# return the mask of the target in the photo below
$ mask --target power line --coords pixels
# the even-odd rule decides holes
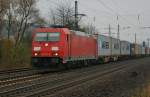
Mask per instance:
[[[88,7],[88,10],[92,10],[91,11],[97,14],[101,14],[104,13],[108,15],[111,15],[109,14],[114,15],[112,13],[105,11],[99,11],[92,8],[94,7],[89,7],[85,5],[85,3],[78,2],[82,5],[82,9],[83,7],[86,11]]]
[[[113,12],[114,12],[115,15],[120,17],[127,22],[132,25],[136,26],[136,25],[132,23],[127,20],[125,19],[127,18],[122,17],[119,13],[115,11],[111,8],[106,5],[102,0],[97,0],[99,3],[100,4],[102,5],[109,10]]]
[[[114,10],[106,5],[103,1],[99,0],[96,0],[106,8],[114,12]]]

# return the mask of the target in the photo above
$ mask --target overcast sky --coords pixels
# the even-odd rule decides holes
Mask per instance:
[[[82,20],[84,23],[85,24],[90,23],[96,26],[99,32],[99,33],[103,34],[104,33],[108,33],[108,29],[104,29],[109,27],[107,26],[110,24],[113,29],[112,28],[112,33],[116,33],[117,31],[117,24],[119,23],[121,27],[120,34],[121,34],[120,37],[122,40],[127,40],[133,42],[134,42],[134,33],[137,33],[137,42],[139,42],[139,43],[145,40],[145,42],[147,38],[150,38],[150,29],[141,29],[141,27],[148,26],[149,28],[150,24],[150,0],[78,0],[79,12],[79,13],[83,13],[87,15],[87,16],[82,18]],[[50,9],[54,9],[57,4],[64,2],[69,2],[73,7],[74,5],[74,0],[39,0],[38,4],[37,5],[40,10],[41,16],[47,19],[48,19]],[[128,27],[129,26],[132,28],[128,29],[121,29],[124,27]],[[111,35],[116,38],[117,34],[116,34]],[[119,16],[119,20],[117,20],[117,16]],[[95,20],[94,22],[94,18],[95,16]],[[139,19],[138,17],[139,14]]]

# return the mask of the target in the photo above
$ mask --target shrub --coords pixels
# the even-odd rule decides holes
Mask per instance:
[[[24,68],[28,68],[30,67],[29,63],[30,65],[30,46],[25,42],[22,43],[17,46],[14,46],[14,43],[12,41],[5,39],[1,41],[0,50],[0,62],[1,64],[0,69],[11,69]]]

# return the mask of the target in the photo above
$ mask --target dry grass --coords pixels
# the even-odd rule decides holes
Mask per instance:
[[[26,68],[30,67],[30,47],[26,44],[28,43],[23,43],[16,47],[14,45],[12,41],[8,40],[4,39],[6,40],[1,40],[0,45],[0,65],[1,63],[0,68],[0,70],[13,69],[24,68],[28,67]]]
[[[141,86],[142,87],[137,87],[134,91],[134,95],[130,97],[150,97],[150,83],[148,83]]]

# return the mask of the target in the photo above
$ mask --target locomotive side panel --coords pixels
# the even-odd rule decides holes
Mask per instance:
[[[95,39],[91,36],[82,36],[74,34],[71,34],[70,41],[71,41],[71,45],[70,50],[71,60],[81,60],[92,59],[96,59],[96,39]]]

